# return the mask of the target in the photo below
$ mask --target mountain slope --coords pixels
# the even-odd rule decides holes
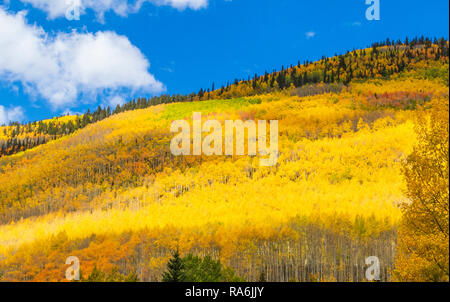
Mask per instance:
[[[224,100],[220,99],[156,105],[149,108],[118,113],[61,138],[21,153],[0,158],[0,274],[4,280],[64,280],[65,258],[74,255],[80,258],[85,272],[91,271],[95,265],[106,272],[116,267],[123,273],[136,272],[140,280],[158,280],[173,249],[179,248],[182,253],[208,254],[218,258],[248,280],[255,281],[263,274],[268,281],[311,280],[361,281],[364,277],[365,256],[374,254],[383,259],[383,280],[389,280],[395,252],[396,228],[402,216],[397,204],[404,200],[401,162],[411,152],[415,142],[414,119],[416,110],[425,109],[448,98],[448,87],[439,70],[448,70],[448,57],[429,57],[390,77],[351,81],[345,86],[330,82],[282,90],[274,89],[271,93]],[[279,120],[279,159],[275,167],[260,167],[258,157],[238,156],[196,156],[174,157],[170,151],[170,125],[173,120],[184,119],[192,122],[192,112],[201,112],[204,120]],[[243,82],[228,91],[248,85]]]
[[[263,75],[255,74],[253,78],[241,80],[236,79],[231,83],[216,90],[213,82],[211,89],[202,89],[197,93],[192,93],[188,95],[167,95],[157,96],[150,99],[140,98],[118,106],[114,109],[108,107],[104,108],[98,107],[92,114],[89,109],[85,114],[81,115],[25,124],[14,123],[8,127],[0,127],[0,156],[10,155],[36,146],[71,133],[90,124],[124,111],[147,108],[155,105],[179,102],[189,102],[203,100],[234,98],[297,89],[300,94],[307,95],[312,93],[339,92],[343,84],[347,84],[351,81],[363,81],[368,78],[385,78],[394,77],[401,73],[413,72],[417,78],[437,79],[448,86],[448,68],[440,62],[448,60],[449,50],[449,44],[444,38],[432,40],[422,37],[410,40],[393,42],[388,39],[381,43],[374,43],[371,48],[358,50],[313,62],[307,62],[286,68],[282,67],[280,71],[267,72]],[[318,83],[331,84],[340,84],[337,86],[332,85],[321,89],[310,88]]]

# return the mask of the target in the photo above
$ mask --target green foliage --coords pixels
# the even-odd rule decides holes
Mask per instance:
[[[197,256],[187,255],[183,260],[185,271],[185,280],[189,280],[191,282],[216,282],[221,281],[222,269],[220,261],[216,261],[211,258],[207,256],[203,259]]]
[[[447,86],[449,85],[449,64],[440,64],[439,62],[435,62],[437,63],[435,64],[430,67],[425,68],[417,71],[419,77],[424,79],[435,80],[437,79]]]
[[[224,268],[219,260],[213,260],[209,255],[202,259],[198,256],[188,255],[182,259],[183,261],[185,269],[185,281],[190,282],[241,282],[245,280],[237,276],[231,268]]]
[[[242,282],[246,280],[237,276],[231,268],[225,267],[221,264],[220,260],[215,260],[208,256],[203,258],[189,254],[181,259],[177,250],[173,255],[168,264],[168,269],[163,276],[163,282]]]
[[[181,258],[180,257],[178,250],[173,253],[173,254],[167,266],[167,272],[164,273],[163,278],[163,282],[182,282],[186,280],[184,272],[185,268],[184,264]]]
[[[432,80],[437,81],[447,86],[449,85],[449,66],[448,62],[442,61],[427,61],[426,66],[422,66],[400,73],[395,77],[400,79],[405,78],[411,78],[423,80]]]
[[[180,104],[171,104],[166,107],[162,116],[163,119],[174,120],[180,119],[190,115],[194,112],[201,112],[202,114],[215,113],[229,111],[236,111],[234,110],[245,108],[252,104],[259,104],[262,100],[257,99],[233,98],[235,99],[223,100],[212,100],[205,102],[188,102]]]

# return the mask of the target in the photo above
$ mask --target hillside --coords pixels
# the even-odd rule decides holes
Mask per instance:
[[[448,70],[439,62],[448,58],[449,47],[448,41],[442,39],[430,39],[421,37],[410,40],[406,38],[404,42],[387,40],[381,43],[374,43],[371,48],[350,51],[330,58],[323,57],[320,61],[312,62],[307,61],[287,68],[283,66],[280,71],[265,72],[263,76],[255,74],[253,78],[237,79],[218,89],[213,82],[211,88],[201,89],[196,93],[192,93],[188,95],[167,95],[157,96],[150,99],[142,98],[131,100],[127,103],[113,108],[100,106],[93,112],[88,111],[81,115],[37,122],[30,122],[25,124],[13,123],[8,127],[0,127],[0,156],[10,155],[36,146],[71,133],[90,124],[124,111],[147,108],[161,104],[198,101],[216,99],[226,99],[264,94],[288,90],[298,89],[297,95],[302,96],[313,94],[329,92],[339,92],[342,88],[342,84],[346,85],[352,81],[363,81],[369,78],[387,78],[402,73],[413,72],[416,78],[439,79],[443,84],[448,85]],[[332,84],[338,84],[319,88],[315,87],[317,83]]]
[[[209,255],[220,260],[248,281],[259,281],[262,276],[268,281],[364,281],[365,257],[375,255],[382,259],[382,280],[390,280],[396,253],[397,228],[403,216],[398,205],[405,201],[405,183],[401,172],[403,160],[412,152],[417,140],[414,123],[418,111],[427,111],[436,104],[448,104],[448,42],[388,43],[303,65],[294,66],[269,74],[239,81],[219,89],[203,90],[193,95],[134,101],[79,124],[80,116],[67,117],[55,128],[62,129],[69,122],[76,126],[56,133],[44,141],[5,153],[0,160],[0,280],[63,281],[67,257],[73,255],[81,258],[83,275],[97,268],[108,272],[116,268],[123,276],[135,271],[140,281],[159,281],[173,250],[178,249],[182,254]],[[193,112],[201,112],[204,120],[279,120],[279,158],[275,167],[259,167],[259,158],[251,156],[173,156],[170,151],[171,121],[184,119],[192,123]],[[0,142],[17,137],[38,137],[38,123],[25,132],[19,130],[27,125],[7,126],[0,131]]]

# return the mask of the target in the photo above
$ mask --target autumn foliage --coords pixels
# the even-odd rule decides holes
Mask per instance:
[[[400,243],[396,269],[397,279],[404,281],[449,281],[449,103],[448,98],[434,102],[430,115],[420,112],[417,122],[416,130],[418,137],[418,142],[413,152],[407,159],[404,169],[404,173],[407,184],[406,195],[408,199],[403,205],[404,213],[400,231]]]
[[[9,150],[0,160],[0,279],[8,281],[65,281],[66,257],[78,256],[85,280],[160,281],[174,250],[179,250],[180,256],[220,263],[248,281],[365,281],[366,257],[375,255],[381,259],[381,280],[448,280],[448,214],[448,158],[448,97],[448,41],[418,41],[407,44],[387,44],[297,66],[185,97],[165,97],[128,103],[104,116],[100,109],[96,120],[19,152]],[[185,119],[192,122],[192,112],[201,112],[205,119],[279,120],[279,160],[275,167],[259,167],[259,158],[248,156],[173,156],[170,151],[170,125],[173,120]],[[0,141],[37,135],[40,123],[30,125],[12,125],[1,128]],[[52,123],[61,129],[83,117],[70,116]]]

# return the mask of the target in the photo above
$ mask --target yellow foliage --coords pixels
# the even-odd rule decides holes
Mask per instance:
[[[163,105],[117,114],[62,138],[18,154],[0,158],[0,270],[7,272],[7,279],[36,279],[51,280],[62,266],[44,261],[64,261],[64,254],[76,249],[86,258],[91,269],[99,253],[108,253],[102,267],[109,270],[120,257],[112,255],[119,248],[123,257],[132,257],[135,247],[148,241],[157,257],[138,263],[143,275],[155,266],[157,272],[167,259],[170,249],[179,248],[181,252],[196,250],[219,250],[219,257],[231,263],[243,263],[245,257],[259,260],[263,266],[265,259],[256,252],[262,247],[290,258],[291,242],[301,242],[304,235],[297,225],[313,225],[336,234],[361,240],[383,238],[383,234],[392,234],[402,219],[400,205],[407,201],[403,193],[406,189],[401,171],[402,163],[413,150],[416,140],[413,121],[415,112],[408,102],[398,107],[397,98],[419,97],[416,106],[430,107],[429,97],[435,101],[449,98],[444,86],[435,81],[401,80],[380,80],[352,84],[340,93],[327,93],[303,97],[276,93],[244,98]],[[169,150],[171,121],[177,119],[191,120],[193,111],[202,112],[203,118],[230,119],[279,120],[279,163],[273,167],[259,167],[259,158],[246,156],[174,157]],[[83,248],[76,248],[71,245],[96,236],[108,239]],[[50,266],[42,272],[34,266],[30,255],[42,255],[41,262]],[[335,271],[329,280],[344,280],[338,273],[344,265],[339,259],[331,266]],[[238,259],[239,251],[255,252]],[[320,263],[327,263],[331,256],[323,254]],[[384,102],[367,102],[368,98],[377,100],[381,94]]]

